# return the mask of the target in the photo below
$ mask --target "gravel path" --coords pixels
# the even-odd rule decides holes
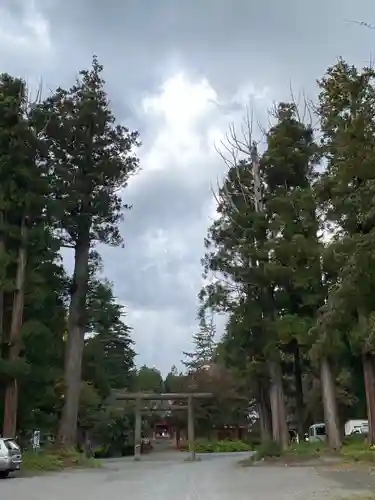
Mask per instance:
[[[201,461],[193,463],[184,462],[184,457],[175,453],[172,458],[165,457],[158,460],[153,457],[137,463],[127,459],[106,461],[102,469],[97,470],[69,472],[30,478],[13,478],[0,481],[0,500],[125,500],[261,500],[288,499],[319,500],[327,498],[334,500],[347,494],[353,495],[359,491],[348,490],[345,485],[340,483],[310,467],[300,467],[260,466],[244,468],[238,466],[238,456],[205,456]]]

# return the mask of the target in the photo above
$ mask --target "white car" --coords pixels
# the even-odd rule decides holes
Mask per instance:
[[[0,478],[8,477],[9,474],[14,471],[20,470],[22,462],[22,453],[20,448],[13,439],[5,438],[0,438]]]

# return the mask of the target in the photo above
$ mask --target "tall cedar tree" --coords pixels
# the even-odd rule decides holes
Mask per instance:
[[[260,430],[262,443],[272,440],[272,420],[269,393],[269,377],[264,354],[264,346],[265,338],[261,336],[261,332],[257,324],[258,305],[255,299],[245,295],[238,305],[232,309],[224,334],[218,346],[218,357],[225,365],[236,373],[239,378],[243,380],[248,389],[249,399],[255,400],[260,422]]]
[[[62,244],[74,249],[74,268],[71,286],[65,365],[65,392],[63,410],[58,433],[58,443],[62,446],[73,446],[76,440],[77,416],[79,400],[82,356],[87,321],[86,308],[86,299],[88,283],[90,248],[98,242],[117,245],[121,242],[118,225],[122,218],[123,208],[130,208],[123,204],[119,193],[127,184],[130,176],[138,171],[138,160],[133,154],[133,148],[138,145],[138,133],[116,124],[104,87],[105,83],[101,76],[103,68],[94,56],[91,70],[81,70],[77,82],[68,90],[59,88],[34,110],[34,121],[39,130],[44,130],[42,154],[49,171],[54,204],[52,214],[56,230],[60,232]]]
[[[51,433],[55,432],[61,405],[59,386],[63,375],[64,349],[63,335],[66,328],[67,277],[60,257],[58,253],[59,243],[50,233],[49,229],[42,226],[35,231],[30,230],[28,241],[28,257],[26,273],[24,320],[23,319],[21,353],[27,364],[27,375],[19,378],[19,401],[18,434],[23,434],[25,430],[38,429]]]
[[[194,372],[206,367],[210,366],[214,359],[216,346],[216,339],[215,341],[216,329],[212,316],[209,322],[203,321],[200,327],[199,332],[193,335],[193,342],[195,348],[193,352],[184,352],[185,359],[182,362],[189,372]]]
[[[219,193],[218,218],[209,229],[206,241],[206,254],[204,260],[204,276],[214,273],[218,279],[204,288],[200,295],[203,309],[208,308],[229,314],[230,319],[223,341],[222,350],[231,349],[225,357],[230,368],[242,365],[243,375],[251,380],[258,405],[258,411],[261,418],[262,437],[266,441],[270,436],[270,409],[268,375],[265,356],[270,336],[270,328],[274,315],[273,306],[268,300],[266,305],[264,300],[270,296],[262,292],[270,286],[265,271],[269,258],[267,243],[268,220],[265,212],[256,212],[254,202],[254,181],[250,158],[230,168]]]
[[[333,249],[338,267],[338,281],[331,289],[321,323],[322,332],[330,330],[333,337],[342,336],[342,332],[349,332],[349,340],[352,347],[362,358],[369,425],[369,441],[375,445],[375,366],[374,359],[375,348],[373,331],[375,304],[375,212],[374,208],[375,190],[375,176],[373,166],[375,158],[375,73],[372,68],[365,68],[361,71],[341,60],[337,64],[329,68],[325,76],[319,83],[320,90],[318,111],[322,133],[322,143],[327,160],[327,167],[320,184],[320,195],[327,212],[327,219],[335,224],[337,228],[336,236],[333,243]]]
[[[35,133],[28,118],[28,98],[25,82],[3,73],[0,77],[0,205],[0,256],[2,271],[0,297],[0,334],[2,338],[2,356],[8,360],[9,366],[18,364],[21,345],[21,333],[25,296],[25,279],[27,260],[27,251],[30,229],[34,230],[44,208],[46,184],[40,166],[36,163],[37,142]],[[18,376],[10,373],[6,381],[5,392],[3,434],[9,436],[15,436],[18,399]]]
[[[318,155],[318,148],[314,141],[312,128],[302,123],[298,118],[296,106],[290,103],[280,103],[275,111],[276,124],[269,131],[267,137],[267,150],[263,156],[262,163],[267,191],[266,209],[272,222],[269,245],[272,257],[268,267],[269,277],[275,286],[274,297],[277,314],[275,321],[276,336],[285,354],[293,356],[294,360],[295,393],[294,393],[297,427],[300,438],[304,436],[304,404],[302,388],[302,368],[301,347],[310,347],[308,333],[314,323],[316,313],[324,298],[322,287],[321,270],[321,247],[318,240],[318,222],[316,212],[316,204],[312,187]]]

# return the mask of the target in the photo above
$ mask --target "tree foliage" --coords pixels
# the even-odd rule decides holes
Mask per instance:
[[[363,407],[357,372],[356,382],[346,374],[362,355],[367,401],[367,411],[370,422],[375,411],[372,407],[374,374],[372,328],[372,216],[372,186],[371,167],[373,144],[374,89],[372,69],[366,68],[361,72],[341,61],[330,69],[319,84],[321,91],[316,112],[322,131],[321,141],[316,141],[311,124],[307,124],[300,118],[295,102],[278,104],[273,113],[273,123],[266,132],[266,146],[259,159],[250,136],[241,141],[231,128],[229,152],[232,149],[228,172],[218,193],[217,218],[209,228],[204,261],[204,275],[211,280],[201,292],[202,310],[211,309],[228,314],[228,321],[218,349],[218,357],[242,377],[257,402],[264,439],[268,437],[272,426],[274,439],[280,439],[285,446],[285,423],[296,427],[301,436],[314,415],[304,409],[304,400],[310,409],[312,393],[306,390],[315,381],[319,382],[323,395],[324,414],[328,427],[331,445],[336,448],[340,442],[337,404],[345,414],[356,413],[352,406]],[[328,245],[322,238],[328,229],[333,234]],[[340,356],[347,356],[347,368],[339,363]]]
[[[301,438],[309,423],[325,418],[330,446],[340,447],[339,416],[363,418],[366,410],[370,426],[369,441],[375,444],[375,345],[374,340],[375,198],[373,166],[375,155],[375,74],[372,68],[359,69],[339,59],[318,83],[319,98],[307,124],[294,101],[277,104],[269,128],[264,131],[264,147],[261,151],[249,135],[239,139],[234,129],[230,130],[228,170],[216,196],[218,214],[208,230],[203,261],[205,285],[200,294],[199,331],[193,335],[194,352],[184,353],[185,374],[173,367],[165,379],[156,367],[136,366],[132,330],[126,323],[125,308],[115,295],[115,285],[104,278],[98,244],[121,245],[120,224],[128,207],[123,197],[130,178],[140,170],[135,148],[139,146],[139,134],[116,122],[106,90],[99,61],[95,56],[90,69],[80,71],[75,83],[67,89],[60,87],[31,103],[24,80],[5,74],[0,75],[0,408],[4,433],[26,436],[35,428],[55,437],[61,446],[69,446],[89,435],[109,448],[131,439],[133,420],[131,405],[122,406],[111,397],[114,390],[161,392],[197,391],[214,393],[211,401],[197,403],[198,432],[209,433],[213,426],[245,423],[255,405],[260,419],[262,438],[288,443],[287,426],[296,428]],[[219,340],[212,320],[206,322],[207,312],[225,314],[228,320]],[[65,270],[62,257],[68,247],[74,262],[72,277]],[[184,416],[173,420],[177,426],[186,425]]]
[[[15,433],[16,415],[19,435],[24,435],[36,428],[54,436],[64,407],[60,436],[63,440],[76,442],[75,425],[95,426],[95,415],[103,414],[108,394],[114,388],[130,386],[135,354],[129,328],[124,322],[124,310],[115,297],[112,284],[97,277],[95,269],[98,254],[91,252],[96,242],[117,244],[121,242],[118,226],[125,208],[120,191],[138,169],[138,161],[132,150],[138,143],[138,133],[116,124],[105,90],[101,74],[103,69],[95,56],[91,70],[80,72],[76,84],[67,90],[60,88],[45,98],[39,95],[35,102],[29,102],[25,82],[5,74],[0,77],[0,270],[0,385],[1,389],[0,416],[4,418],[4,431],[8,434]],[[75,263],[72,279],[67,275],[62,262],[62,249],[66,246],[73,248]],[[83,355],[83,382],[81,378],[81,359]]]
[[[188,371],[193,372],[209,367],[212,363],[214,361],[216,348],[216,330],[212,315],[208,323],[204,318],[201,323],[199,332],[193,335],[194,352],[184,352],[185,360],[181,362],[186,367]]]

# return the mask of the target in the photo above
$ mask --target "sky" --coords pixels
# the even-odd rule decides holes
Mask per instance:
[[[375,23],[375,14],[372,0],[308,1],[294,0],[73,0],[0,0],[0,71],[25,78],[31,89],[42,81],[44,90],[71,85],[79,70],[90,67],[92,55],[96,54],[103,65],[108,92],[117,120],[130,128],[139,130],[143,146],[138,151],[142,170],[124,192],[124,201],[134,206],[126,215],[121,227],[125,248],[101,248],[105,275],[113,282],[118,299],[126,308],[128,325],[132,325],[138,363],[158,367],[165,375],[173,364],[179,365],[183,351],[192,349],[191,337],[197,330],[197,295],[202,285],[201,259],[204,253],[203,240],[216,212],[212,191],[227,169],[215,149],[231,123],[240,124],[247,105],[254,110],[255,121],[267,126],[267,110],[277,101],[290,99],[291,87],[296,97],[305,94],[314,100],[317,80],[341,56],[351,63],[364,66],[374,59],[375,31],[350,21]],[[218,318],[219,332],[223,325],[223,318]]]

